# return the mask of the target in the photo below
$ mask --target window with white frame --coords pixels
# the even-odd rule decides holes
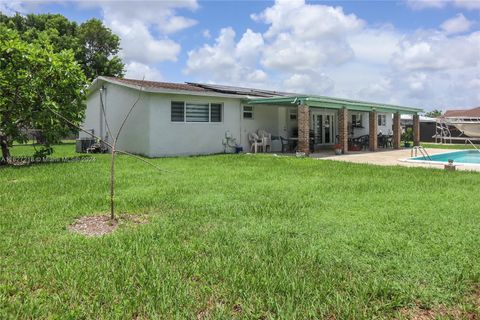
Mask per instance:
[[[243,106],[243,119],[253,119],[253,106]]]
[[[180,101],[171,101],[171,121],[174,122],[222,122],[223,104],[219,103],[195,103]]]
[[[380,114],[376,117],[378,117],[378,126],[386,126],[386,115],[382,114]]]

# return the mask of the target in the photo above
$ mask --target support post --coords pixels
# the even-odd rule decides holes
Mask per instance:
[[[377,117],[377,112],[375,111],[370,111],[369,114],[369,150],[375,152],[373,151],[377,151],[378,147],[378,139],[377,134],[378,130]]]
[[[413,145],[415,146],[419,146],[420,144],[420,125],[419,116],[420,115],[416,114],[414,115],[413,116]]]
[[[394,113],[393,122],[393,145],[394,149],[400,149],[401,145],[401,116],[399,112],[395,112],[397,113]]]
[[[298,106],[298,151],[306,154],[307,156],[310,152],[310,145],[309,141],[310,125],[310,121],[309,106],[302,104]]]
[[[344,107],[338,111],[339,119],[339,143],[344,154],[348,152],[348,109]]]

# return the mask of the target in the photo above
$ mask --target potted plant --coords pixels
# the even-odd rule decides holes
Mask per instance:
[[[334,150],[336,155],[341,155],[343,150],[342,151],[342,146],[338,143],[334,145]]]
[[[408,148],[411,146],[410,141],[414,140],[413,139],[413,130],[410,126],[408,129],[407,127],[405,131],[402,135],[402,139],[404,142],[404,147]]]

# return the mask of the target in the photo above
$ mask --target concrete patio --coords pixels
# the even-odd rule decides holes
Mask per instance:
[[[322,160],[330,160],[378,165],[389,166],[394,166],[396,165],[412,167],[423,167],[441,169],[445,168],[443,163],[436,164],[424,163],[414,163],[403,161],[406,159],[411,157],[411,149],[401,149],[399,150],[383,150],[375,152],[361,151],[363,152],[351,152],[341,155],[334,155],[332,151],[328,150],[311,154],[310,157]],[[457,170],[480,171],[480,165],[457,165]],[[441,149],[429,148],[427,150],[430,155],[449,152],[459,151],[460,150],[446,149]]]

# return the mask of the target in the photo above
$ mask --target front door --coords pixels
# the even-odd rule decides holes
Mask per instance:
[[[314,136],[314,148],[327,145],[331,145],[335,143],[336,127],[336,117],[334,112],[328,111],[312,111],[311,123],[312,125],[312,132]]]

